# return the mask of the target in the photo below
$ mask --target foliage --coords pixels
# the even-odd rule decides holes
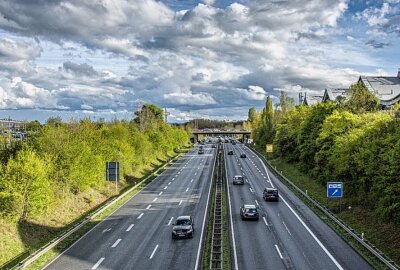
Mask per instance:
[[[360,79],[357,83],[350,86],[350,96],[346,104],[346,108],[350,111],[354,113],[358,113],[373,112],[378,111],[380,102],[378,98],[365,87]]]

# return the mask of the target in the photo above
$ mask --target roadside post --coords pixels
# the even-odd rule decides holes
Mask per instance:
[[[339,198],[339,211],[341,211],[341,199],[343,196],[343,182],[327,182],[327,198]]]
[[[119,162],[106,162],[106,181],[113,182],[115,182],[116,192],[117,195],[118,193],[118,183],[120,176],[119,166]]]
[[[270,157],[272,155],[273,151],[273,144],[266,144],[266,152],[268,157]]]

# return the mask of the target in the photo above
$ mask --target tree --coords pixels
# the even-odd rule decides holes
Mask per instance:
[[[59,116],[55,117],[49,117],[46,121],[46,125],[53,126],[60,126],[62,123],[62,118]]]
[[[358,114],[368,112],[374,112],[379,110],[380,105],[379,99],[365,87],[360,79],[357,83],[350,86],[350,94],[349,99],[346,103],[347,109],[352,112]]]
[[[144,131],[151,128],[156,128],[158,124],[158,123],[163,121],[163,110],[155,105],[153,104],[144,104],[140,111],[135,112],[136,118],[133,120],[138,124],[140,131]]]

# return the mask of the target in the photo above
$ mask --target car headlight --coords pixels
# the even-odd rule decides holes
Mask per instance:
[[[176,234],[176,231],[174,230],[171,232],[174,234]]]

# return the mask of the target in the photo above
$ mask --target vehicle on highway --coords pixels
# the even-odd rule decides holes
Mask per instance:
[[[233,150],[229,150],[228,153],[228,155],[233,155]]]
[[[216,148],[216,144],[212,144],[212,148]]]
[[[232,145],[236,145],[236,143],[233,139],[232,144]]]
[[[279,193],[277,189],[275,188],[265,188],[263,192],[263,197],[265,201],[279,201]]]
[[[201,148],[200,150],[199,148],[198,154],[204,154],[204,150]]]
[[[175,220],[177,221],[173,224],[172,235],[172,239],[183,238],[193,238],[194,228],[194,224],[193,220],[191,216],[180,216]]]
[[[244,185],[244,177],[240,175],[235,175],[233,178],[233,185]]]
[[[259,214],[256,206],[255,205],[245,204],[241,206],[240,211],[240,215],[243,221],[244,220],[259,220]]]
[[[240,156],[240,158],[246,158],[246,154],[244,153],[243,152]]]

